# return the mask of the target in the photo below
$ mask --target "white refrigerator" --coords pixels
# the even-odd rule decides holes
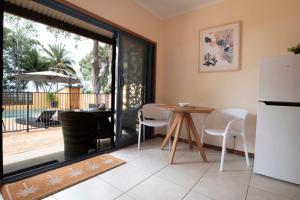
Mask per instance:
[[[289,55],[291,56],[286,56],[262,59],[260,70],[259,95],[257,114],[257,123],[255,151],[254,168],[254,173],[265,175],[274,178],[293,183],[300,184],[300,55]]]

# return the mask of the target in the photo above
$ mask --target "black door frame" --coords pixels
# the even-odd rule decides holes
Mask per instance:
[[[156,43],[135,33],[128,30],[117,25],[104,20],[102,21],[100,17],[94,16],[89,12],[79,8],[73,7],[75,6],[62,0],[33,0],[36,2],[48,7],[59,11],[107,30],[111,31],[113,34],[113,38],[107,38],[95,35],[91,33],[88,35],[82,35],[86,37],[91,37],[100,41],[111,44],[113,45],[112,54],[112,93],[114,93],[111,98],[111,108],[114,109],[116,100],[115,95],[116,88],[114,84],[118,84],[118,80],[116,76],[116,71],[117,41],[118,33],[123,32],[139,39],[143,40],[148,43],[148,48],[152,48],[151,54],[146,56],[152,56],[152,59],[148,59],[147,68],[147,73],[151,74],[151,78],[147,78],[146,89],[146,103],[154,102],[155,86],[155,79]],[[1,134],[0,141],[0,184],[3,183],[11,182],[35,175],[37,174],[77,162],[98,155],[115,150],[115,148],[106,150],[101,152],[97,152],[69,161],[59,163],[34,170],[21,174],[14,176],[8,177],[4,177],[3,170],[3,139]],[[5,4],[9,5],[9,10],[16,10],[18,16],[23,14],[24,10],[17,6],[0,0],[0,8],[1,14],[0,18],[1,28],[0,33],[3,37],[3,16],[5,9]],[[1,85],[3,80],[3,38],[2,36],[1,47],[1,60],[0,67]],[[45,17],[37,15],[38,14],[32,11],[31,16],[39,16],[35,18],[36,19],[31,18],[32,20],[40,22],[45,24],[47,22],[49,23]],[[113,110],[111,118],[113,127],[115,124],[115,110]],[[71,30],[76,30],[75,34],[80,34],[81,29],[76,28]],[[2,106],[2,86],[1,88],[1,108]],[[57,23],[56,21],[51,18],[50,22]],[[66,26],[69,31],[74,33]],[[65,29],[56,24],[60,28]],[[2,111],[1,113],[1,119],[2,117]],[[1,131],[2,134],[2,128]]]
[[[3,26],[4,8],[4,4],[2,0],[0,2],[0,21],[1,25],[0,32],[1,36],[0,53],[1,54],[0,57],[0,74],[1,86],[2,86],[3,80]],[[0,146],[0,185],[3,178],[3,142],[2,131],[2,127],[1,129]],[[3,101],[2,95],[3,91],[3,87],[1,87],[0,88],[0,96],[1,110],[2,108],[2,103],[3,105],[2,99]],[[1,119],[3,119],[2,113],[1,111]]]

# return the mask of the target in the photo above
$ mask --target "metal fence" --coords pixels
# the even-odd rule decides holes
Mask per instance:
[[[32,92],[4,92],[2,102],[3,102],[2,109],[2,132],[9,132],[27,130],[38,128],[44,128],[56,126],[60,126],[59,120],[58,113],[65,110],[85,110],[91,108],[95,108],[101,104],[105,104],[106,108],[110,108],[111,104],[110,94],[98,94],[76,93],[54,93]]]

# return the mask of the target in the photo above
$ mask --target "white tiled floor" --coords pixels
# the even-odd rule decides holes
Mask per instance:
[[[121,166],[74,186],[64,190],[46,199],[49,200],[99,200],[97,199],[106,200],[114,199],[121,200],[174,200],[178,199],[191,200],[300,200],[300,186],[272,179],[252,173],[253,160],[251,160],[251,167],[247,168],[244,158],[231,154],[225,155],[224,171],[219,173],[220,157],[220,152],[206,149],[206,154],[210,163],[203,163],[195,147],[192,151],[188,149],[188,145],[183,143],[179,143],[176,153],[174,165],[168,165],[169,150],[162,151],[158,149],[163,139],[157,138],[143,144],[139,152],[134,145],[112,153],[111,154],[128,162]]]

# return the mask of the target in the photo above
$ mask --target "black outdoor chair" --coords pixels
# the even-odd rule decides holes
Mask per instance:
[[[75,158],[80,156],[85,155],[91,151],[96,151],[97,147],[97,123],[96,119],[93,115],[89,113],[79,112],[72,112],[66,111],[68,112],[63,112],[59,113],[59,117],[62,127],[64,142],[64,154],[66,160]]]
[[[91,114],[96,118],[97,122],[97,133],[98,147],[100,150],[100,144],[102,139],[105,139],[110,138],[112,143],[113,139],[114,141],[114,136],[113,127],[109,119],[111,116],[111,111],[105,110],[101,111],[97,111],[91,112],[87,112]]]

